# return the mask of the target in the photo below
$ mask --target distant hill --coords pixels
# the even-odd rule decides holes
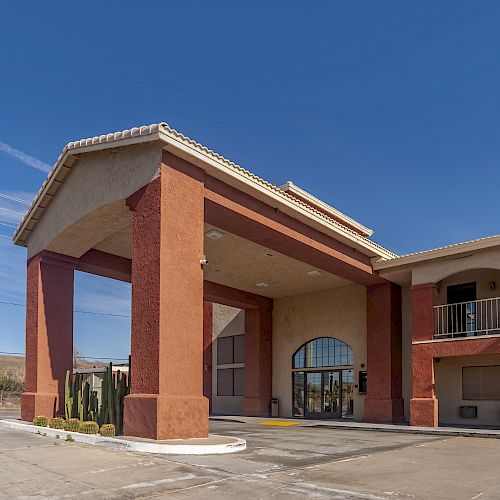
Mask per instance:
[[[19,380],[24,381],[25,373],[25,357],[23,356],[0,355],[0,373],[8,375]],[[109,363],[98,361],[78,359],[75,364],[75,368],[85,368],[107,366]]]
[[[24,356],[20,356],[0,355],[0,373],[8,375],[19,380],[24,381],[25,371],[25,360]]]

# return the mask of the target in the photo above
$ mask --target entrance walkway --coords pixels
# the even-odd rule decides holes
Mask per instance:
[[[309,498],[335,500],[363,500],[454,499],[497,499],[500,488],[498,465],[500,458],[500,441],[495,439],[477,439],[366,431],[355,429],[327,429],[300,424],[287,427],[276,427],[258,424],[259,419],[249,420],[243,423],[216,420],[210,422],[210,431],[247,439],[248,449],[231,455],[197,456],[162,456],[119,452],[12,430],[0,429],[0,476],[1,496],[8,498],[111,498],[226,499]]]
[[[449,436],[474,437],[493,438],[500,439],[500,429],[495,429],[487,427],[458,427],[444,426],[435,428],[410,426],[406,424],[379,424],[351,421],[353,420],[324,420],[302,419],[293,419],[281,418],[267,419],[255,417],[233,416],[213,416],[209,419],[215,422],[219,421],[236,422],[244,423],[254,425],[261,425],[280,426],[281,423],[301,427],[310,427],[332,429],[354,430],[387,432],[436,436],[440,436],[444,437]]]

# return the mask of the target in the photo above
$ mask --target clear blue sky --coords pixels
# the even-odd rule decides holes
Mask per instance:
[[[0,193],[30,200],[44,180],[43,163],[52,164],[67,141],[161,120],[276,184],[290,180],[375,230],[374,240],[400,254],[499,233],[500,132],[500,0],[311,2],[159,1],[141,2],[125,1],[7,2],[1,7],[0,28]],[[125,357],[129,349],[129,319],[76,313],[74,345],[88,355]],[[79,274],[76,278],[76,309],[129,315],[129,286]],[[25,250],[13,247],[8,238],[0,236],[0,301],[24,302]],[[24,308],[0,304],[0,351],[24,351]],[[24,211],[22,204],[0,197],[0,220],[17,222],[19,215],[5,210]],[[16,158],[9,146],[39,160]],[[0,224],[0,235],[9,236],[13,228]]]

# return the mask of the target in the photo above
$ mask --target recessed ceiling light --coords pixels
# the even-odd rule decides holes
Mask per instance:
[[[267,283],[263,282],[260,282],[255,284],[257,285],[255,286],[260,287],[267,287],[271,286]]]
[[[222,237],[223,237],[224,234],[223,233],[216,230],[210,230],[205,233],[208,238],[214,239],[218,239]]]
[[[317,270],[311,270],[307,272],[308,275],[313,276],[320,276],[321,274],[322,273]]]

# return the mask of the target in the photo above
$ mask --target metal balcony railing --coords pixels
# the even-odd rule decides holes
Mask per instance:
[[[434,306],[434,314],[435,328],[434,338],[450,338],[476,336],[500,334],[500,297],[485,299],[459,303]]]

